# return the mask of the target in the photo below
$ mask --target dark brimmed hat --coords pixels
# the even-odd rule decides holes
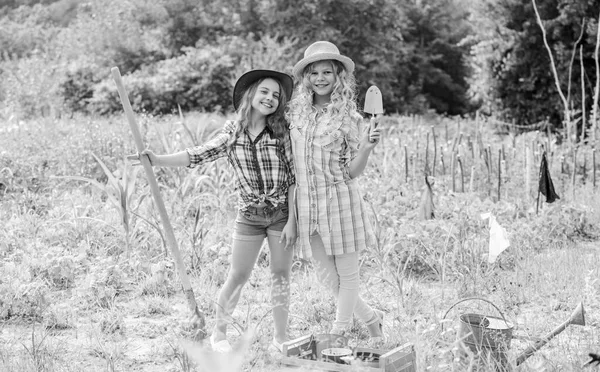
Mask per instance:
[[[342,63],[347,72],[350,73],[354,72],[355,65],[353,61],[348,57],[340,54],[339,50],[335,44],[327,41],[318,41],[308,46],[304,53],[304,58],[297,63],[293,68],[293,74],[299,81],[305,67],[312,63],[323,60],[336,60]]]
[[[258,80],[265,78],[272,78],[278,81],[283,89],[282,93],[286,95],[288,102],[291,98],[293,87],[293,80],[291,76],[287,74],[272,70],[252,70],[243,74],[236,82],[233,93],[233,106],[236,111],[244,94],[248,87]]]

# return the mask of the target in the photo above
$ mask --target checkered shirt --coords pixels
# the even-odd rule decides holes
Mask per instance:
[[[239,193],[239,209],[245,211],[248,206],[255,203],[266,202],[274,207],[287,202],[288,187],[295,183],[293,160],[289,136],[285,136],[283,146],[279,146],[280,140],[276,139],[270,129],[265,128],[253,142],[246,132],[241,133],[230,152],[227,145],[231,134],[222,132],[203,145],[186,149],[190,159],[190,167],[197,167],[226,156],[235,170],[236,180],[236,188]]]
[[[359,140],[359,126],[362,121],[359,115],[346,117],[342,120],[335,120],[327,113],[319,115],[315,114],[308,118],[291,117],[290,132],[296,170],[296,201],[298,217],[298,239],[299,254],[305,258],[311,258],[310,235],[316,231],[321,235],[327,255],[336,255],[358,251],[372,242],[372,229],[367,216],[357,180],[349,177],[349,162],[357,156]]]

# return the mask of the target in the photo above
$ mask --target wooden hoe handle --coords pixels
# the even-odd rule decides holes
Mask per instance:
[[[203,314],[199,311],[191,285],[190,281],[186,272],[181,254],[180,253],[175,235],[162,199],[156,178],[149,160],[147,156],[141,156],[140,159],[146,174],[151,191],[163,225],[167,244],[170,249],[174,259],[176,267],[182,283],[183,289],[187,299],[189,307],[193,314],[195,325],[204,334],[199,338],[202,338],[205,333],[204,329],[205,323]],[[114,80],[128,121],[133,135],[138,152],[142,152],[145,148],[142,139],[127,93],[123,84],[120,72],[118,67],[112,67],[111,72]]]

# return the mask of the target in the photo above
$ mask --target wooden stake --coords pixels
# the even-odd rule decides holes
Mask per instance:
[[[584,150],[583,155],[583,161],[582,178],[582,183],[585,184],[587,175],[587,158]]]
[[[498,201],[500,201],[501,197],[501,172],[502,154],[502,150],[499,150],[498,165],[498,184],[497,193]]]
[[[411,161],[412,177],[413,187],[416,187],[418,184],[416,174],[416,168],[417,170],[416,162],[416,158],[415,154],[411,154]]]
[[[492,166],[492,159],[490,146],[488,144],[488,148],[486,150],[486,155],[488,160],[487,163],[488,165],[487,182],[488,196],[491,196],[493,186],[491,182]]]
[[[597,27],[596,40],[594,55],[595,67],[595,73],[596,77],[592,108],[592,140],[595,146],[597,138],[597,133],[596,135],[598,116],[597,114],[598,110],[598,106],[600,90],[600,64],[599,59],[600,37],[600,27]],[[598,21],[597,24],[600,24]],[[600,21],[600,14],[599,19]]]
[[[468,139],[468,144],[471,155],[472,160],[474,163],[475,159],[475,156],[474,145],[471,139],[471,137],[469,134]]]
[[[461,154],[457,155],[457,161],[459,166],[461,181],[461,192],[464,193],[464,173],[461,159],[460,155]]]
[[[433,152],[432,171],[432,176],[435,177],[436,162],[437,154],[437,144],[435,130],[433,125],[432,124],[431,128],[433,143],[433,148],[434,154]]]
[[[428,131],[426,135],[426,139],[425,158],[425,164],[424,171],[427,175],[429,172],[428,153],[429,151],[429,132]]]
[[[474,192],[474,186],[475,168],[477,167],[473,166],[471,168],[470,182],[469,187],[469,192]]]
[[[595,191],[596,181],[596,152],[594,148],[592,151],[592,184]]]
[[[441,145],[440,148],[440,158],[442,169],[442,174],[445,175],[445,167],[444,156]]]
[[[575,196],[574,198],[575,192],[575,184],[577,168],[577,147],[573,145],[573,154],[572,152],[573,160],[573,166],[572,173],[571,186],[572,200],[575,201]]]
[[[405,183],[408,183],[408,172],[409,174],[408,156],[407,145],[404,145],[404,149],[405,167]]]
[[[454,193],[456,192],[455,183],[455,153],[453,150],[451,160],[451,167],[452,185],[452,192]]]
[[[525,191],[527,199],[528,200],[529,200],[531,187],[530,184],[530,180],[531,158],[531,151],[530,149],[527,145],[525,148],[525,172],[524,176],[525,180]]]
[[[581,105],[582,109],[582,115],[580,143],[584,143],[586,127],[586,103],[585,96],[586,98],[585,89],[585,71],[583,61],[583,54],[582,50],[583,46],[580,46],[580,71],[581,71],[580,75],[581,85],[582,101]],[[583,29],[582,32],[583,35]]]

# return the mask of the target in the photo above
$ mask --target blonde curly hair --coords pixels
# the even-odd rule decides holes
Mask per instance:
[[[333,118],[339,118],[347,115],[354,116],[358,111],[356,101],[356,82],[353,74],[347,72],[341,62],[334,60],[326,60],[332,64],[335,77],[334,88],[332,92],[330,101],[326,108]],[[287,120],[291,122],[291,117],[297,116],[308,117],[317,111],[313,104],[314,95],[309,78],[314,68],[315,63],[323,61],[317,61],[305,67],[301,76],[301,80],[297,86],[295,95],[289,103],[286,113]]]

